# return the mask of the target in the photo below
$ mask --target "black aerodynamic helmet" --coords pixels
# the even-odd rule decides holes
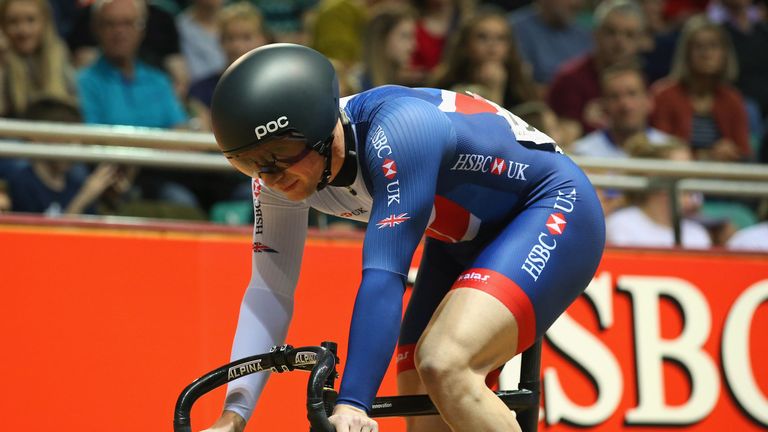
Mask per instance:
[[[338,82],[334,68],[328,59],[313,49],[296,44],[281,43],[268,45],[252,50],[233,63],[223,74],[214,91],[211,108],[212,128],[219,146],[225,154],[239,153],[272,138],[290,133],[294,135],[299,134],[305,138],[307,145],[325,156],[329,150],[332,133],[339,117],[339,99]]]

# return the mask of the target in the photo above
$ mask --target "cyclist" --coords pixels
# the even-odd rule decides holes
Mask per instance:
[[[585,288],[595,272],[604,247],[604,219],[598,199],[588,179],[551,139],[499,106],[477,96],[435,89],[385,86],[339,100],[335,71],[327,59],[315,51],[299,45],[273,44],[249,52],[228,69],[217,86],[212,103],[212,125],[219,147],[234,167],[253,178],[255,216],[251,280],[244,297],[232,351],[233,360],[252,355],[283,342],[290,320],[310,207],[330,214],[368,222],[363,247],[363,271],[352,318],[346,364],[338,401],[330,420],[339,432],[377,431],[377,424],[366,416],[394,350],[398,344],[398,383],[401,394],[429,393],[441,416],[408,419],[409,432],[520,430],[514,416],[484,383],[486,376],[532,344]],[[245,426],[267,379],[262,373],[229,383],[224,413],[209,431],[239,431]],[[403,288],[413,254],[425,234],[424,252],[411,300],[401,325]]]

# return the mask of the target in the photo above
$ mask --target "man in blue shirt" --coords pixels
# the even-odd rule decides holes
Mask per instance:
[[[101,54],[94,64],[84,69],[78,76],[78,84],[84,121],[88,123],[112,124],[167,128],[182,128],[187,121],[187,116],[177,98],[170,80],[163,72],[137,60],[138,49],[142,39],[146,13],[146,5],[143,1],[131,0],[100,0],[94,4],[93,27],[101,49]]]
[[[84,122],[89,123],[165,128],[185,128],[188,118],[177,97],[170,80],[164,73],[138,60],[138,50],[144,35],[147,7],[143,0],[99,0],[94,3],[92,13],[92,25],[102,53],[94,63],[80,72],[77,79]],[[151,170],[143,170],[136,179],[144,199],[165,201],[185,207],[198,207],[198,199],[189,189],[165,173]]]

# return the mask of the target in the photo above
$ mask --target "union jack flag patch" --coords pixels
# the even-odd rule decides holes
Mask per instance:
[[[378,222],[377,225],[379,229],[386,228],[384,227],[390,228],[400,224],[411,218],[407,217],[407,213],[403,213],[399,215],[392,215]]]
[[[270,247],[259,242],[254,242],[253,245],[253,252],[258,253],[266,252],[269,253],[276,253],[278,252],[274,249]]]

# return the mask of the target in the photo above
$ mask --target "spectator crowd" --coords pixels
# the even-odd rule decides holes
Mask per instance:
[[[270,42],[291,42],[309,45],[331,58],[338,72],[342,95],[358,93],[381,85],[428,86],[475,93],[503,106],[552,137],[568,154],[612,158],[640,158],[768,164],[768,0],[273,0],[0,0],[0,117],[44,121],[210,131],[210,100],[221,73],[244,53]],[[226,221],[228,212],[249,209],[250,183],[234,173],[196,174],[102,163],[94,165],[0,158],[0,210],[48,214],[112,214]],[[648,191],[627,193],[609,189],[599,190],[606,213],[609,245],[668,247],[674,243],[670,203],[680,202],[682,245],[688,248],[728,247],[768,251],[768,201],[687,193],[672,201],[668,188],[652,184]]]

